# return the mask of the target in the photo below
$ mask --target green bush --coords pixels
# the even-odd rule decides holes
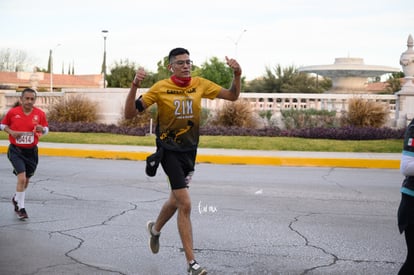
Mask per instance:
[[[263,110],[265,111],[260,111],[259,114],[260,117],[267,120],[268,122],[271,119],[272,115],[273,115],[271,110]]]
[[[339,125],[339,121],[336,117],[336,111],[332,111],[311,109],[304,109],[300,110],[294,109],[289,109],[287,110],[281,110],[282,118],[286,129],[301,129],[305,128],[330,127],[335,127]]]
[[[157,105],[154,105],[144,111],[143,113],[138,115],[131,119],[126,119],[122,117],[118,122],[119,127],[120,126],[128,127],[149,128],[150,124],[150,120],[153,119],[153,126],[154,128],[156,124],[157,114]],[[201,113],[201,120],[200,124],[201,126],[205,125],[208,119],[210,112],[210,110],[206,108],[202,108]]]
[[[49,121],[62,122],[96,122],[98,117],[97,115],[98,109],[96,104],[89,99],[81,96],[70,96],[72,97],[65,98],[54,104],[50,107],[47,115]]]

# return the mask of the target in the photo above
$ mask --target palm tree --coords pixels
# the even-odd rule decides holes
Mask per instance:
[[[391,75],[386,82],[388,83],[386,90],[391,94],[393,94],[401,90],[402,85],[401,83],[401,79],[404,78],[404,73],[402,72],[398,72],[396,73],[392,73]]]

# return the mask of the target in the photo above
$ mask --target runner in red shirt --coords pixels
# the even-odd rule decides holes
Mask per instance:
[[[9,110],[1,122],[0,128],[9,134],[9,138],[10,144],[8,150],[7,155],[13,167],[13,172],[17,177],[17,181],[16,192],[12,199],[15,211],[18,217],[22,220],[29,218],[25,209],[25,191],[29,185],[29,180],[35,173],[38,163],[38,150],[37,146],[40,135],[48,133],[48,124],[45,113],[40,109],[34,106],[37,94],[35,90],[26,87],[21,94],[19,105]]]

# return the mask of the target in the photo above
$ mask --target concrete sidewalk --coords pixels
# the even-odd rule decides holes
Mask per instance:
[[[338,152],[312,152],[290,151],[277,151],[222,149],[199,148],[197,159],[198,163],[254,165],[289,166],[330,167],[367,168],[399,169],[401,153],[360,153]],[[155,151],[155,147],[149,146],[104,145],[92,144],[70,144],[39,142],[39,154],[46,156],[58,156],[105,159],[119,159],[144,161],[148,155]],[[0,153],[6,153],[9,142],[6,140],[0,140]]]

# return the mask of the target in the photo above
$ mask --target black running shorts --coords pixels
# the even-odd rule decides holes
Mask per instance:
[[[36,146],[32,148],[22,148],[12,144],[10,144],[8,150],[7,155],[13,167],[13,173],[16,175],[26,171],[26,177],[29,178],[33,176],[36,170],[38,163],[38,147]]]
[[[187,152],[180,152],[172,151],[164,149],[164,154],[161,163],[164,171],[168,177],[172,189],[178,189],[187,188],[186,177],[189,173],[194,171],[195,162],[196,156],[196,150],[191,151]]]

